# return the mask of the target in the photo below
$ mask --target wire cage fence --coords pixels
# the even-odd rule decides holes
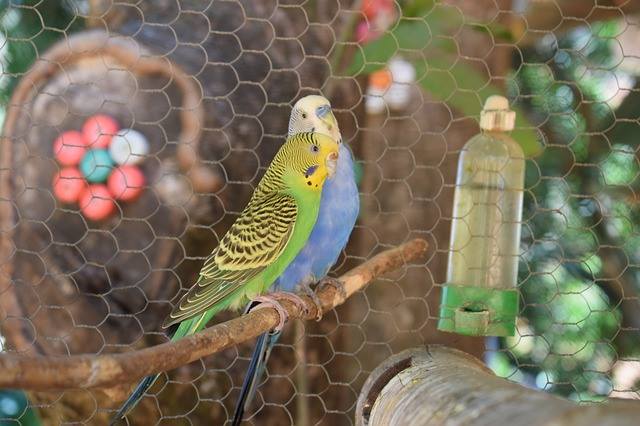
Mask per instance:
[[[331,274],[338,276],[380,252],[420,236],[429,243],[425,257],[382,277],[316,322],[293,321],[274,350],[245,424],[353,424],[356,401],[367,374],[390,355],[420,344],[443,343],[483,358],[498,376],[581,402],[604,401],[611,397],[640,399],[640,245],[638,196],[639,172],[636,135],[640,105],[637,77],[640,5],[631,1],[512,0],[444,1],[419,0],[305,1],[144,1],[70,0],[59,2],[25,0],[0,3],[3,127],[0,157],[0,332],[3,351],[14,354],[58,356],[128,352],[169,340],[161,324],[181,295],[194,283],[202,263],[242,209],[285,136],[292,105],[305,94],[324,94],[331,102],[344,139],[354,153],[362,209],[350,241]],[[507,96],[518,116],[513,134],[527,156],[518,284],[520,307],[516,336],[507,338],[468,337],[436,331],[439,297],[445,280],[457,160],[464,143],[477,132],[482,101],[494,93]],[[229,420],[249,361],[253,340],[168,372],[128,417],[129,424],[222,424]],[[110,116],[120,128],[140,132],[146,141],[132,173],[145,181],[131,199],[94,187],[88,200],[67,201],[55,178],[67,168],[54,143],[63,132],[80,131],[95,114]],[[87,389],[47,389],[26,393],[43,424],[104,424],[131,389],[132,382]],[[109,182],[120,168],[105,159]],[[222,313],[213,322],[234,318],[238,313]],[[82,188],[95,177],[78,175]],[[101,204],[96,213],[86,204]]]

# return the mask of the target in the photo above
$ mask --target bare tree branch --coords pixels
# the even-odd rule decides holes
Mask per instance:
[[[251,339],[275,327],[279,321],[275,309],[262,309],[208,328],[194,335],[175,341],[128,353],[99,355],[80,355],[65,357],[44,357],[22,356],[15,354],[0,354],[0,388],[18,388],[34,390],[42,390],[109,386],[136,381],[144,376],[173,369]],[[343,303],[350,296],[364,287],[378,276],[398,268],[422,255],[427,250],[427,242],[421,239],[414,239],[397,247],[383,252],[348,272],[339,278],[344,284],[346,295],[329,286],[320,290],[317,295],[322,304],[322,311],[326,312]],[[306,315],[297,307],[288,301],[281,301],[291,318],[312,319],[316,317],[316,308],[309,296],[303,296],[308,308]]]

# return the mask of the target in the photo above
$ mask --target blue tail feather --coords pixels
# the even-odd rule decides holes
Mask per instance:
[[[127,399],[110,422],[109,425],[112,426],[118,421],[126,416],[137,404],[142,398],[145,393],[156,381],[160,374],[156,374],[144,378],[136,387],[132,393]],[[202,329],[213,315],[215,311],[211,310],[192,318],[181,322],[171,338],[172,342],[173,341],[194,333]]]
[[[138,402],[142,397],[147,390],[153,385],[159,376],[159,375],[154,375],[145,377],[137,386],[118,411],[109,424],[111,426],[115,425],[117,421],[125,417],[131,409],[133,409]]]
[[[234,414],[232,426],[237,426],[241,424],[245,412],[252,400],[258,385],[263,374],[270,354],[272,349],[278,340],[281,334],[280,332],[268,332],[259,336],[242,386]]]

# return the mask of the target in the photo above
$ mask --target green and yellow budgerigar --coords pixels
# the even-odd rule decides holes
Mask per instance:
[[[164,327],[179,324],[171,340],[175,340],[201,330],[216,313],[226,309],[238,309],[251,300],[258,300],[269,304],[277,309],[281,316],[281,328],[286,312],[272,299],[262,296],[286,268],[305,245],[318,217],[322,189],[326,178],[334,173],[337,163],[339,146],[333,139],[323,134],[311,133],[301,133],[288,138],[276,155],[254,192],[247,206],[205,262],[197,282],[180,301],[164,323]],[[112,424],[127,414],[159,376],[153,375],[142,380],[114,417]]]

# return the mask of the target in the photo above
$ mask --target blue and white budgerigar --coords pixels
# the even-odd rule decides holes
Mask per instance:
[[[321,197],[320,208],[316,222],[307,243],[274,283],[273,290],[291,292],[301,289],[308,291],[310,285],[323,278],[335,263],[344,248],[355,225],[359,211],[359,195],[355,177],[354,162],[349,148],[343,143],[338,124],[328,100],[321,96],[311,95],[300,99],[293,107],[288,130],[289,136],[304,132],[314,132],[326,134],[339,143],[339,156],[334,176],[326,181]],[[233,424],[237,426],[241,421],[245,410],[252,398],[256,386],[262,375],[270,352],[280,335],[278,331],[259,336],[236,407]]]

